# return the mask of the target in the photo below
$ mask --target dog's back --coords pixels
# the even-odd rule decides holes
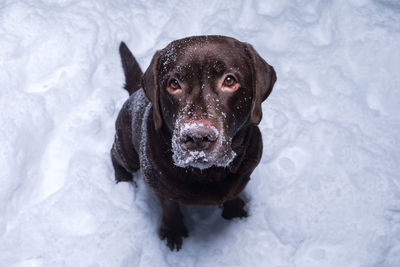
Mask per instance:
[[[113,165],[115,170],[115,174],[117,182],[122,181],[132,181],[132,173],[138,170],[140,166],[139,156],[137,152],[138,144],[133,140],[141,140],[134,135],[140,135],[140,127],[135,128],[135,130],[131,129],[132,125],[141,125],[142,118],[145,107],[150,104],[141,88],[141,80],[143,73],[135,58],[124,42],[121,42],[119,49],[123,69],[125,77],[125,83],[124,87],[128,92],[130,97],[124,104],[118,116],[116,123],[116,133],[114,143],[111,152]]]

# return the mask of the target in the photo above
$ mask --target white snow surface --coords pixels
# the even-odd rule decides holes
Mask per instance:
[[[400,4],[398,0],[280,1],[155,1],[17,0],[0,2],[0,267],[81,266],[195,266],[398,267],[400,262]],[[190,234],[180,252],[171,252],[156,234],[160,218],[160,207],[152,193],[137,174],[138,188],[126,183],[115,184],[109,151],[114,139],[116,115],[128,95],[122,88],[124,80],[118,50],[120,41],[125,41],[145,70],[154,52],[175,39],[199,34],[223,34],[248,42],[276,69],[278,80],[270,97],[263,105],[263,119],[260,125],[264,144],[263,157],[244,193],[250,217],[242,220],[224,221],[218,207],[184,207],[183,211]]]

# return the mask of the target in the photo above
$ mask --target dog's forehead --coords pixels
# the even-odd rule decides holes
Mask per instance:
[[[163,72],[175,71],[184,73],[196,71],[200,68],[212,72],[221,72],[227,69],[235,69],[247,68],[248,58],[243,46],[242,43],[232,38],[224,37],[215,37],[199,36],[178,40],[171,43],[161,51],[161,58],[160,62]]]

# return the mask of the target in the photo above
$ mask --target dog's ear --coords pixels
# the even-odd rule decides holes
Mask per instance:
[[[159,63],[160,51],[157,51],[153,57],[149,66],[142,77],[141,83],[144,91],[147,97],[152,104],[153,110],[153,118],[156,130],[160,129],[162,125],[162,120],[160,112],[159,99],[159,84],[158,80],[159,70]]]
[[[273,67],[268,64],[255,50],[249,43],[245,43],[248,54],[250,58],[252,69],[253,91],[253,97],[251,111],[251,115],[250,120],[253,125],[257,125],[260,123],[262,116],[262,102],[269,96],[276,81],[276,73]]]
[[[133,94],[134,92],[140,88],[140,80],[143,74],[141,69],[136,60],[127,46],[124,42],[120,43],[119,51],[124,72],[125,78],[125,83],[124,87],[129,93],[129,95]]]

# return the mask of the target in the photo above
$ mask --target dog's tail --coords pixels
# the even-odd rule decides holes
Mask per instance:
[[[141,87],[141,78],[143,74],[143,73],[139,65],[131,52],[127,46],[124,42],[121,42],[119,49],[120,55],[125,76],[125,83],[124,87],[129,93],[129,95],[131,95]]]

